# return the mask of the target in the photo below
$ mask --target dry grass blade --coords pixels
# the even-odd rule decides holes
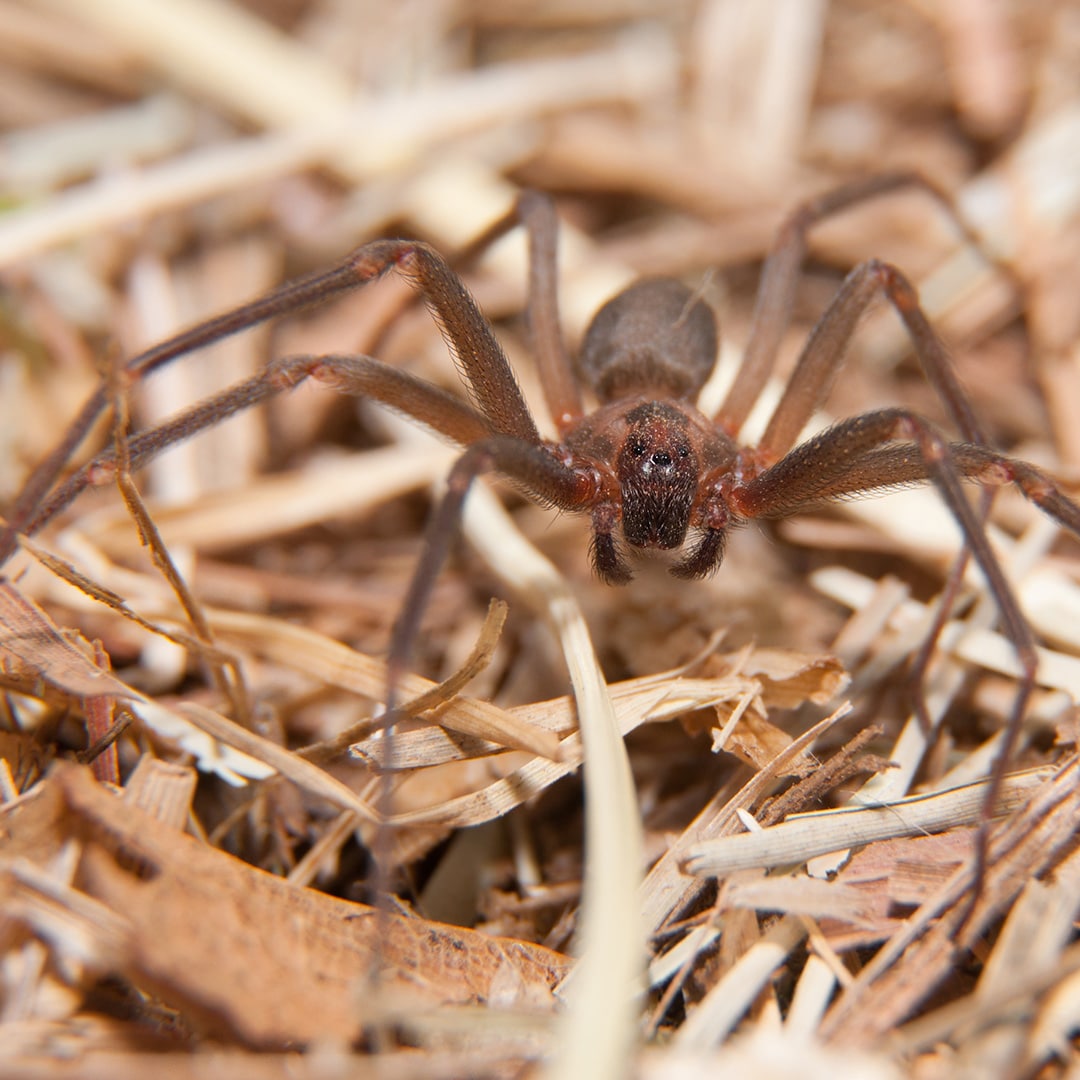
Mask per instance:
[[[464,527],[472,545],[481,547],[488,563],[542,615],[557,636],[573,685],[581,734],[586,791],[584,896],[576,945],[579,958],[568,994],[570,1006],[564,1017],[552,1076],[615,1079],[624,1075],[636,1040],[634,993],[644,962],[645,951],[635,898],[644,860],[636,795],[622,738],[583,616],[566,583],[548,561],[516,532],[500,504],[484,489],[475,490],[465,515]]]
[[[176,507],[154,508],[154,519],[167,546],[196,545],[205,552],[226,549],[337,517],[365,513],[393,498],[422,487],[441,474],[453,458],[452,453],[439,447],[422,453],[396,448],[379,450],[341,460],[325,460],[293,472],[258,478],[238,493],[208,493],[194,503]],[[117,514],[114,518],[100,521],[91,538],[114,557],[130,557],[137,549],[127,514]]]
[[[505,622],[509,607],[502,601],[492,600],[479,637],[470,655],[456,672],[436,687],[402,704],[398,710],[406,715],[415,715],[440,706],[450,701],[488,664]]]
[[[689,713],[711,709],[727,729],[731,715],[751,726],[746,710],[755,700],[767,708],[784,708],[803,687],[809,690],[796,701],[831,699],[840,680],[838,669],[827,662],[819,664],[797,654],[789,654],[788,675],[776,672],[776,654],[764,659],[775,675],[766,681],[740,673],[758,671],[757,656],[769,650],[760,650],[723,659],[718,666],[731,661],[734,669],[718,676],[693,678],[681,675],[681,670],[614,683],[609,687],[619,730],[624,736],[645,724],[685,717]],[[400,769],[424,767],[499,753],[510,745],[505,741],[469,740],[450,736],[438,725],[404,722],[396,738],[393,767]],[[545,754],[575,769],[580,760],[580,738],[572,737],[577,730],[577,717],[573,697],[565,696],[507,710],[508,715],[535,728],[553,733],[563,740],[558,756]],[[763,752],[771,744],[774,754],[791,741],[759,719],[756,730],[747,736],[737,732],[726,740],[726,748],[739,755]],[[352,751],[363,759],[386,768],[385,751],[377,737],[358,738]],[[454,729],[456,721],[451,716],[444,727]]]
[[[279,620],[233,612],[210,611],[210,623],[223,640],[241,644],[266,658],[302,671],[326,683],[378,701],[386,690],[386,667],[383,661],[364,655],[324,636]],[[519,748],[553,759],[559,759],[558,740],[553,734],[526,723],[496,707],[480,701],[459,698],[439,715],[439,723],[456,731],[509,748]],[[408,675],[402,681],[402,692],[408,701],[438,691],[438,685],[417,675]]]
[[[912,796],[886,805],[851,806],[829,811],[792,815],[781,824],[762,830],[697,844],[689,849],[684,869],[689,873],[710,876],[724,876],[745,869],[796,865],[818,856],[893,837],[922,835],[980,822],[988,782],[984,781],[933,794]],[[1009,776],[1001,793],[998,814],[1006,816],[1023,806],[1053,771],[1047,767]]]
[[[969,627],[961,623],[948,623],[941,634],[943,646],[960,658],[1004,674],[1015,676],[1019,670],[1015,656],[1009,644],[999,632]],[[1048,648],[1040,648],[1037,678],[1041,686],[1065,691],[1074,699],[1080,696],[1080,660],[1075,656]],[[866,578],[844,568],[833,567],[815,574],[814,582],[824,593],[857,609],[862,607],[872,593],[873,583]],[[908,599],[893,611],[889,623],[897,630],[909,630],[920,625],[927,617],[926,607]],[[1067,595],[1073,592],[1074,586],[1066,585]]]
[[[191,702],[179,707],[183,717],[212,738],[262,763],[293,782],[302,789],[356,814],[370,822],[377,822],[380,818],[367,801],[357,796],[351,788],[317,766],[273,742],[206,708]]]
[[[690,1019],[680,1029],[677,1039],[680,1048],[690,1052],[699,1052],[718,1046],[723,1041],[775,971],[806,936],[806,926],[796,917],[786,916],[765,932],[761,937],[711,990]]]
[[[140,174],[108,178],[62,193],[47,206],[22,209],[0,223],[1,263],[10,263],[89,235],[103,228],[127,224],[161,212],[226,195],[326,162],[348,174],[351,181],[393,180],[405,169],[451,137],[469,135],[510,118],[514,124],[586,100],[609,102],[646,97],[671,87],[674,60],[667,49],[625,39],[603,53],[512,67],[429,86],[414,95],[357,104],[346,86],[338,85],[322,103],[304,103],[300,94],[284,94],[289,114],[314,110],[302,125],[295,117],[258,117],[281,131],[194,151],[143,170]],[[236,83],[259,113],[267,103],[263,92],[250,92],[264,80]],[[236,55],[228,55],[219,69],[233,82],[237,74]],[[220,45],[209,32],[196,48],[204,54],[207,41]],[[319,63],[318,79],[327,75],[326,64]],[[364,152],[343,148],[366,145]],[[395,200],[407,193],[398,189]]]
[[[7,583],[0,583],[0,618],[6,634],[0,645],[27,666],[36,678],[43,679],[66,692],[85,699],[105,695],[120,699],[152,729],[178,742],[197,756],[200,766],[239,783],[244,775],[261,779],[273,772],[281,772],[304,788],[359,813],[367,820],[374,820],[373,811],[348,788],[317,767],[221,715],[192,703],[177,708],[160,705],[96,666],[93,660],[63,638],[45,614]],[[206,733],[207,739],[194,733]]]

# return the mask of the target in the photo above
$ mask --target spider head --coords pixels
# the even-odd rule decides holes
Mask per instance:
[[[616,471],[622,494],[622,530],[627,543],[634,547],[668,549],[678,548],[685,540],[699,480],[699,459],[686,414],[677,407],[661,402],[650,402],[636,407],[626,415],[627,432],[617,456]]]

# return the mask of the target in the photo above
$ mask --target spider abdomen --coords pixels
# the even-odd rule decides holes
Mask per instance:
[[[582,376],[603,403],[641,394],[693,401],[715,366],[718,344],[716,321],[711,308],[680,281],[664,278],[643,279],[607,302],[594,316],[582,345],[578,366]]]

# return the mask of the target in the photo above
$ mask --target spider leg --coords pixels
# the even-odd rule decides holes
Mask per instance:
[[[178,357],[266,321],[303,310],[375,280],[392,269],[402,274],[422,295],[442,331],[477,402],[489,422],[489,430],[538,444],[541,440],[511,368],[495,336],[465,286],[438,253],[425,244],[408,241],[381,240],[364,245],[332,269],[281,286],[265,296],[187,330],[134,357],[123,366],[124,377],[131,383]],[[39,509],[70,457],[108,403],[108,391],[104,383],[85,404],[59,444],[35,470],[14,501],[4,529],[0,533],[0,564],[14,551],[16,535],[34,521],[37,528],[45,520]]]
[[[428,522],[424,547],[392,636],[388,667],[388,702],[392,702],[433,587],[457,529],[464,500],[475,477],[496,470],[522,485],[539,501],[570,511],[585,508],[595,500],[596,480],[591,470],[569,466],[544,446],[524,438],[492,434],[490,423],[480,412],[438,387],[367,356],[295,356],[274,361],[257,375],[189,409],[161,425],[134,435],[126,445],[128,468],[137,470],[168,448],[313,377],[342,391],[376,400],[407,415],[467,448],[450,473],[446,493]],[[115,450],[108,449],[66,480],[26,523],[26,532],[35,532],[87,488],[112,481],[118,466]]]
[[[388,671],[387,713],[392,714],[397,687],[409,663],[412,646],[418,635],[421,619],[460,522],[465,499],[475,479],[485,473],[496,471],[519,483],[540,501],[566,510],[581,510],[594,500],[596,486],[592,471],[567,465],[546,448],[515,438],[493,436],[470,445],[451,469],[444,495],[427,522],[423,549],[400,613],[394,625],[387,663]]]
[[[819,222],[860,203],[907,188],[924,191],[941,207],[971,246],[981,252],[980,241],[958,215],[950,199],[922,176],[907,171],[869,177],[827,192],[805,203],[790,214],[780,228],[764,267],[743,362],[716,418],[729,434],[735,435],[745,422],[774,368],[779,348],[790,322],[798,275],[806,253],[808,231]],[[961,424],[966,439],[973,437]]]
[[[905,324],[928,381],[935,388],[965,441],[984,444],[983,434],[937,336],[918,303],[916,292],[901,273],[887,264],[872,261],[853,270],[807,340],[792,377],[757,450],[758,463],[774,463],[791,450],[812,412],[823,403],[834,381],[848,343],[864,312],[879,293],[889,300]],[[806,232],[812,224],[859,201],[909,185],[921,188],[943,207],[975,251],[983,251],[979,240],[963,222],[948,199],[916,174],[894,174],[859,182],[826,195],[795,212],[781,230],[765,268],[746,357],[718,418],[730,433],[740,427],[771,372],[782,335],[786,329],[798,271],[806,246]],[[963,574],[969,553],[961,551],[949,576],[935,620],[911,666],[915,713],[924,730],[929,730],[930,721],[921,689],[925,672]],[[989,488],[981,502],[981,517],[988,515],[992,494]]]
[[[813,329],[757,449],[763,461],[777,461],[792,448],[814,411],[824,403],[841,365],[850,339],[872,302],[881,294],[891,303],[906,326],[927,378],[941,398],[966,442],[981,443],[986,441],[951,365],[942,342],[923,313],[913,286],[899,269],[878,260],[868,260],[850,272],[832,302]]]
[[[541,440],[509,363],[490,326],[461,280],[438,253],[427,244],[405,241],[376,241],[360,249],[353,258],[359,272],[369,281],[391,269],[400,272],[422,297],[443,333],[478,406],[487,418],[492,432],[539,444]]]
[[[492,225],[455,259],[455,264],[467,262],[515,227],[524,226],[529,242],[529,273],[526,317],[540,381],[550,413],[561,435],[585,414],[580,384],[562,334],[558,303],[557,246],[559,228],[553,200],[544,193],[527,190],[520,193],[512,209]]]
[[[797,447],[773,466],[729,494],[730,506],[745,517],[783,517],[844,496],[929,478],[961,528],[968,549],[980,567],[996,603],[1005,635],[1016,651],[1021,673],[1000,752],[988,786],[983,822],[976,845],[973,894],[977,896],[985,873],[987,828],[1001,790],[1005,769],[1015,750],[1027,704],[1034,688],[1037,665],[1034,636],[996,556],[991,549],[981,518],[964,496],[962,480],[966,478],[992,485],[1013,482],[1025,496],[1070,531],[1080,537],[1080,507],[1062,493],[1050,479],[1034,467],[976,444],[949,444],[928,421],[905,409],[885,409],[841,422]],[[906,446],[891,445],[898,440],[909,440]]]
[[[920,447],[918,435],[905,433],[905,424],[929,430],[939,442],[942,438],[925,420],[906,410],[892,407],[841,421],[799,445],[780,461],[734,491],[732,500],[739,513],[752,517],[778,518],[794,515],[838,499],[928,480],[935,481],[935,470]],[[960,477],[991,487],[1014,483],[1023,495],[1067,529],[1080,537],[1080,507],[1070,499],[1039,469],[980,444],[941,442],[947,449],[950,470]],[[916,439],[915,444],[894,442],[898,439]]]
[[[128,441],[129,468],[135,472],[165,450],[249,408],[254,407],[312,377],[335,388],[354,395],[368,397],[408,415],[452,441],[465,445],[490,435],[489,425],[479,412],[455,396],[408,373],[366,356],[292,356],[273,361],[256,375],[184,411],[156,427],[134,434]],[[20,531],[32,535],[88,488],[111,482],[117,465],[115,451],[111,448],[101,453],[63,482],[28,518]]]
[[[391,240],[365,244],[333,269],[282,286],[263,297],[181,333],[128,361],[122,372],[130,383],[180,356],[259,323],[314,305],[393,271],[401,273],[423,299],[441,329],[478,406],[479,411],[436,388],[365,356],[293,357],[271,363],[258,375],[150,430],[133,436],[128,445],[130,467],[141,467],[166,448],[259,403],[313,375],[350,393],[365,395],[397,409],[470,449],[452,473],[449,493],[432,520],[427,547],[395,637],[394,656],[407,657],[433,578],[444,558],[464,497],[475,475],[495,468],[508,473],[544,501],[565,508],[582,508],[595,498],[593,473],[571,468],[545,449],[515,377],[493,331],[459,277],[439,254],[423,243]],[[511,215],[479,241],[484,245],[517,222],[525,223],[530,239],[530,318],[539,351],[546,395],[562,427],[583,414],[581,397],[558,327],[555,261],[556,221],[551,200],[526,192]],[[115,450],[105,451],[50,493],[63,466],[107,404],[108,392],[104,384],[88,401],[59,446],[34,473],[16,500],[0,543],[0,561],[12,551],[18,532],[35,532],[87,487],[111,480],[117,466]]]
[[[262,297],[183,331],[128,360],[123,367],[123,378],[132,383],[180,357],[272,319],[320,304],[363,283],[357,276],[354,254],[334,267],[285,284]],[[5,526],[0,532],[0,566],[7,560],[15,549],[17,533],[26,531],[30,520],[41,516],[38,508],[75,452],[109,403],[107,380],[102,385],[88,398],[59,443],[34,470],[12,503]]]
[[[775,461],[790,450],[814,410],[823,403],[835,379],[849,341],[866,309],[880,292],[891,302],[907,329],[928,381],[935,389],[964,438],[973,444],[986,441],[940,340],[920,307],[915,290],[898,269],[873,259],[852,271],[809,337],[779,404],[776,408],[758,448],[759,461]],[[924,677],[966,567],[968,550],[960,552],[949,575],[934,621],[910,668],[915,712],[923,731],[929,731],[931,723],[922,689]],[[988,491],[983,498],[979,514],[984,518],[989,514],[992,496]]]

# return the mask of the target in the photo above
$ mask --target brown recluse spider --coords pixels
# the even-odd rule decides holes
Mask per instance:
[[[1019,690],[987,804],[992,807],[1034,683],[1036,657],[1033,636],[960,483],[966,479],[991,487],[1010,483],[1072,533],[1080,535],[1080,509],[1041,471],[987,447],[963,392],[911,285],[897,268],[874,259],[855,267],[813,329],[761,440],[753,447],[741,447],[735,439],[771,374],[788,321],[808,231],[813,224],[858,202],[908,186],[926,191],[952,213],[948,201],[917,176],[881,176],[848,185],[802,205],[784,223],[765,266],[744,362],[716,416],[705,416],[694,404],[717,359],[717,330],[711,309],[676,279],[645,279],[603,305],[586,334],[576,366],[570,360],[559,329],[555,265],[556,220],[551,200],[528,192],[484,240],[523,222],[531,241],[528,315],[545,398],[557,427],[558,441],[542,438],[496,336],[457,275],[429,245],[407,239],[367,242],[333,269],[282,286],[264,297],[188,330],[128,361],[123,373],[132,382],[184,354],[272,318],[290,314],[396,271],[420,293],[442,330],[471,394],[473,404],[367,356],[298,356],[273,361],[258,375],[152,429],[129,438],[130,468],[141,467],[163,449],[312,376],[351,394],[372,397],[464,447],[428,525],[424,549],[393,632],[389,655],[389,710],[430,593],[447,552],[472,480],[487,471],[504,474],[539,503],[591,515],[593,565],[603,581],[618,586],[631,580],[630,549],[683,550],[669,571],[679,578],[701,578],[718,569],[729,529],[751,518],[783,518],[842,498],[919,481],[932,481],[962,530],[968,549],[985,575],[1022,668]],[[925,419],[905,408],[885,408],[843,420],[800,444],[798,435],[830,390],[855,327],[873,300],[886,297],[905,325],[920,363],[963,439],[952,443]],[[18,533],[34,533],[88,486],[105,483],[116,470],[116,457],[110,449],[58,484],[63,467],[110,399],[105,385],[85,406],[54,453],[36,470],[12,508],[0,546],[0,561],[10,555]],[[582,384],[599,403],[587,414]]]

